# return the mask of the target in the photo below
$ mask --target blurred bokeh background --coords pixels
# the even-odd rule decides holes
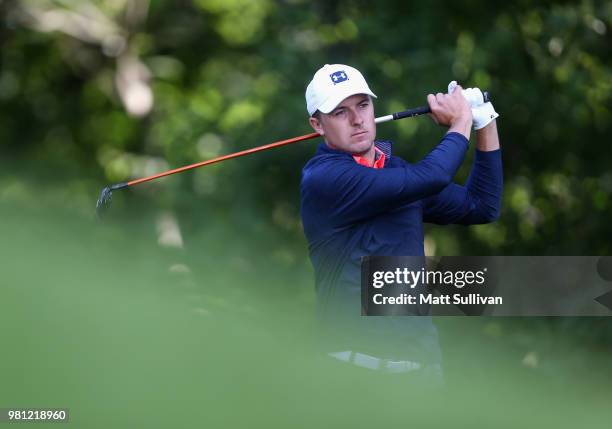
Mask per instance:
[[[2,335],[0,406],[70,407],[77,427],[168,426],[179,413],[178,427],[189,427],[196,421],[276,426],[330,426],[337,414],[366,406],[364,389],[345,390],[313,357],[313,275],[299,218],[299,173],[319,142],[309,141],[192,171],[115,193],[112,207],[102,223],[94,218],[95,199],[103,186],[310,132],[304,100],[305,87],[315,70],[325,63],[348,63],[362,70],[378,97],[375,107],[378,115],[425,104],[427,93],[443,91],[450,80],[490,90],[498,113],[505,172],[503,210],[498,223],[473,227],[427,227],[426,250],[431,255],[609,255],[612,250],[612,174],[609,150],[612,112],[612,1],[425,2],[340,0],[324,1],[286,0],[0,0],[0,331]],[[612,323],[606,318],[490,319],[438,318],[450,385],[458,394],[439,419],[483,413],[483,426],[516,425],[500,420],[506,409],[526,410],[523,423],[569,425],[578,420],[605,427],[603,405],[611,402]],[[379,125],[378,137],[396,141],[395,152],[416,162],[434,146],[444,132],[425,117]],[[377,387],[387,398],[388,420],[402,421],[410,411],[402,388]],[[423,421],[442,404],[416,398]],[[352,425],[385,421],[356,413]],[[562,404],[569,415],[553,416],[555,405]],[[456,179],[466,179],[471,156]]]

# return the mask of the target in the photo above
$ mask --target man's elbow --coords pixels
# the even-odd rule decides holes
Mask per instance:
[[[431,180],[430,184],[431,190],[435,193],[441,192],[445,188],[452,183],[453,177],[446,172],[441,172],[435,175]]]
[[[487,207],[487,209],[483,211],[482,216],[483,222],[481,223],[491,223],[495,222],[500,219],[501,211],[501,205],[495,205],[497,206],[493,206]]]

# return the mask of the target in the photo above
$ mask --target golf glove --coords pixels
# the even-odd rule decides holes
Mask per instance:
[[[491,102],[488,102],[472,108],[473,124],[473,129],[476,130],[482,129],[499,116],[499,114],[495,111]]]
[[[462,94],[470,104],[473,118],[473,129],[476,130],[483,128],[500,115],[495,111],[491,102],[484,103],[483,95],[481,90],[477,88],[467,88],[462,91]],[[448,86],[448,94],[452,93],[457,85],[457,81],[451,81]]]

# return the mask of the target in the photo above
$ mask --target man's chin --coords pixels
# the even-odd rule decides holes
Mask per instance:
[[[368,146],[368,147],[364,149],[362,148],[355,148],[352,150],[353,154],[353,155],[362,156],[366,156],[372,150],[372,146]]]
[[[373,145],[374,145],[372,141],[368,142],[363,142],[357,143],[353,145],[353,154],[361,156],[367,154],[372,149]]]

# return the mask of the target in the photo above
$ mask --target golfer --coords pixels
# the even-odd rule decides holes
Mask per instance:
[[[439,372],[441,360],[438,337],[430,316],[408,317],[403,316],[371,317],[361,316],[361,257],[371,255],[400,256],[424,256],[424,223],[473,225],[494,222],[499,216],[502,191],[502,171],[501,154],[495,119],[499,116],[489,102],[472,109],[462,94],[462,88],[451,81],[448,94],[430,94],[427,98],[433,120],[448,130],[429,154],[419,162],[409,163],[392,154],[392,142],[376,139],[374,103],[375,96],[360,71],[346,64],[324,65],[317,71],[306,89],[306,101],[310,125],[324,140],[303,169],[301,184],[301,216],[316,279],[317,308],[325,353],[348,365],[378,372],[407,373]],[[476,130],[475,158],[466,185],[455,184],[453,179],[468,150],[472,129]]]

